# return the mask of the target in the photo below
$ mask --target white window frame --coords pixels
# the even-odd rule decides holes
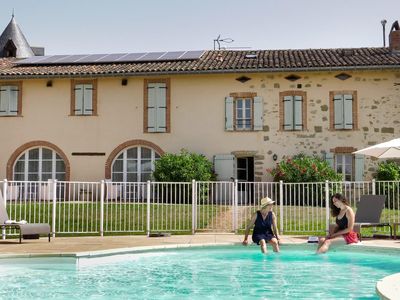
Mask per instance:
[[[133,147],[130,147],[123,150],[116,156],[112,163],[111,168],[111,179],[113,179],[114,171],[114,165],[115,161],[119,158],[121,154],[123,155],[122,174],[123,179],[122,182],[128,182],[127,179],[128,174],[127,169],[128,165],[127,160],[127,151],[134,148],[137,148],[137,165],[136,172],[132,172],[137,174],[137,179],[140,179],[135,182],[141,182],[142,174],[148,174],[148,172],[142,172],[142,149],[145,148],[151,150],[151,173],[154,172],[154,168],[155,161],[159,159],[160,155],[153,149],[149,147],[137,146]],[[118,174],[120,173],[122,172],[118,172]],[[158,155],[158,157],[155,156]]]
[[[15,171],[15,167],[17,163],[23,155],[25,155],[24,160],[24,180],[22,181],[31,181],[33,180],[29,180],[29,162],[34,160],[30,160],[28,156],[29,156],[29,151],[36,149],[40,150],[39,151],[38,160],[38,180],[36,181],[43,181],[42,178],[43,174],[42,170],[43,154],[43,149],[49,150],[52,151],[52,178],[50,179],[56,179],[57,174],[62,174],[62,172],[56,172],[57,156],[57,152],[50,148],[44,147],[36,147],[25,150],[14,163],[13,170],[13,177],[15,181],[15,177],[16,173],[20,174],[22,173],[16,172]],[[66,169],[65,162],[64,160],[64,170],[63,174],[65,179],[66,171]],[[60,155],[59,155],[61,159],[62,159]]]
[[[237,97],[239,98],[235,98],[235,129],[239,131],[243,131],[252,130],[253,124],[253,98],[245,97]],[[241,118],[238,117],[240,109],[242,112],[242,116],[245,116]],[[250,115],[250,118],[246,118],[246,114],[248,111]],[[246,109],[246,103],[250,103],[250,107]],[[242,104],[240,108],[238,104],[242,100]],[[242,121],[242,124],[239,124],[239,121]],[[245,122],[248,121],[250,122]]]
[[[355,174],[354,165],[354,155],[350,153],[335,153],[335,163],[334,167],[336,172],[341,175],[344,181],[353,181],[354,179]],[[351,168],[351,173],[346,173],[346,166],[350,166]],[[350,157],[351,159],[350,158],[351,163],[350,164],[346,164],[346,157]],[[342,169],[342,171],[338,173],[338,169],[340,165]],[[345,179],[348,174],[351,178]]]

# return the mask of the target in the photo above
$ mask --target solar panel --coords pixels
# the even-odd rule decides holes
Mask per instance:
[[[40,56],[31,57],[17,62],[15,64],[26,65],[53,64],[71,64],[94,63],[106,63],[129,62],[167,61],[182,60],[190,60],[199,59],[205,51],[200,49],[199,51],[180,51],[164,52],[130,53],[102,54],[62,55]]]

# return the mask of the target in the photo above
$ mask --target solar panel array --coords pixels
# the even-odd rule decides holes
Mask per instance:
[[[77,55],[62,55],[40,56],[35,56],[16,62],[18,65],[31,65],[64,64],[108,63],[133,62],[168,61],[183,60],[195,60],[200,58],[205,51],[203,50],[196,51],[185,51],[163,52],[126,53],[112,54],[99,54]]]

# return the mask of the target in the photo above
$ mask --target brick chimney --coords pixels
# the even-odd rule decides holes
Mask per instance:
[[[392,26],[390,31],[389,38],[389,49],[392,51],[400,51],[400,27],[398,21],[395,21]]]

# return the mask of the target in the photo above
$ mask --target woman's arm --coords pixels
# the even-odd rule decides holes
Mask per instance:
[[[273,222],[272,226],[273,232],[276,238],[279,240],[279,236],[277,228],[276,216],[274,212],[272,212],[272,218]]]
[[[355,215],[353,211],[349,206],[346,211],[346,216],[348,220],[348,227],[342,230],[340,230],[330,236],[330,238],[333,238],[347,233],[353,230],[354,225],[355,221]]]
[[[246,227],[244,240],[243,240],[242,244],[245,245],[249,244],[248,243],[248,238],[250,231],[250,230],[254,225],[257,217],[257,213],[255,213],[252,217],[247,227]]]

